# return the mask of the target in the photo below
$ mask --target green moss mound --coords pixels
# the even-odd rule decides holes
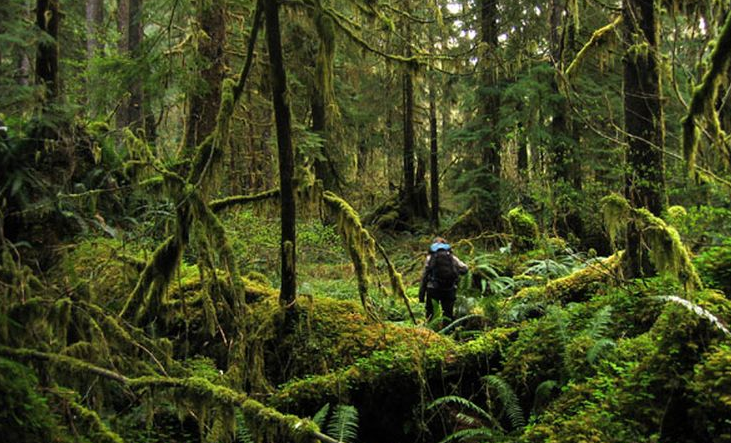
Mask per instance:
[[[506,217],[510,231],[513,236],[514,245],[517,251],[522,251],[531,249],[534,247],[539,234],[538,226],[534,218],[531,214],[521,207],[517,207],[512,209],[508,212]]]

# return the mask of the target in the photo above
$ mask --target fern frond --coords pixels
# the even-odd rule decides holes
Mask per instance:
[[[457,431],[449,435],[438,443],[449,443],[454,442],[478,440],[483,441],[487,439],[491,439],[495,436],[495,432],[493,430],[486,428],[475,428],[471,429],[465,429]]]
[[[327,434],[338,440],[347,443],[353,443],[356,441],[358,429],[358,414],[357,410],[354,406],[346,405],[337,405],[333,410],[332,416],[327,428]]]
[[[604,354],[607,350],[615,347],[616,343],[611,339],[607,338],[603,338],[595,342],[595,344],[591,347],[587,353],[587,361],[592,364],[594,364],[600,356]]]
[[[430,403],[427,407],[427,409],[433,409],[446,404],[454,404],[462,408],[470,411],[476,414],[480,417],[488,421],[492,422],[493,420],[490,414],[482,408],[469,400],[459,396],[451,395],[439,398]]]
[[[611,305],[607,305],[595,313],[586,329],[585,330],[589,337],[595,340],[598,340],[605,337],[611,323],[612,307]]]
[[[313,422],[321,429],[325,427],[326,419],[328,414],[330,410],[330,404],[326,403],[313,417]]]
[[[546,380],[539,384],[535,390],[534,401],[534,409],[535,405],[547,403],[553,390],[558,386],[558,382],[555,380]]]
[[[520,406],[518,398],[511,386],[502,378],[496,375],[487,375],[484,379],[488,388],[491,387],[497,391],[498,397],[503,406],[503,409],[507,415],[512,425],[515,429],[519,429],[525,426],[525,421],[522,408]]]

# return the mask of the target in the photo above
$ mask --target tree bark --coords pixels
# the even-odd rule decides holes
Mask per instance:
[[[481,110],[482,120],[488,126],[482,130],[483,134],[480,141],[481,159],[484,172],[480,185],[485,191],[487,196],[477,203],[477,212],[483,226],[497,230],[501,226],[500,207],[500,188],[501,166],[500,152],[501,148],[500,139],[498,128],[499,120],[500,94],[498,90],[498,78],[496,62],[489,59],[490,54],[494,57],[498,49],[498,12],[496,0],[481,0],[480,4],[481,12],[480,16],[481,24],[481,41],[484,45],[481,62],[482,76],[482,86],[485,91],[481,95]]]
[[[439,211],[440,207],[438,153],[438,136],[435,87],[430,87],[429,100],[430,146],[430,177],[431,199],[431,218],[430,218],[432,229],[436,235],[439,231],[440,226]]]
[[[292,306],[296,296],[296,280],[295,205],[293,177],[294,173],[294,157],[291,136],[291,123],[290,108],[287,99],[287,82],[283,59],[277,1],[273,0],[263,0],[266,25],[266,30],[270,61],[272,96],[275,114],[279,160],[279,166],[281,197],[281,288],[279,301],[282,306]]]
[[[406,67],[402,77],[403,106],[403,194],[402,198],[404,211],[407,219],[411,219],[416,214],[415,170],[415,164],[414,160],[415,154],[414,131],[413,113],[414,109],[414,101],[413,78],[410,68]]]
[[[225,2],[205,0],[197,0],[197,19],[202,33],[197,42],[197,54],[203,67],[199,72],[200,80],[189,96],[187,125],[184,144],[185,148],[184,152],[186,156],[192,155],[196,146],[216,129],[216,115],[220,105],[221,87],[224,77],[224,49],[226,37]]]
[[[103,25],[104,15],[104,8],[102,0],[86,0],[86,19],[87,41],[87,56],[90,60],[102,46],[99,37]]]
[[[36,6],[36,24],[41,31],[47,34],[49,38],[43,40],[39,43],[36,58],[36,83],[44,87],[44,107],[58,98],[60,90],[58,80],[59,57],[58,36],[60,15],[59,14],[59,5],[58,0],[38,0]]]
[[[623,0],[624,34],[625,40],[631,43],[624,58],[624,96],[625,128],[628,146],[627,155],[628,171],[625,178],[625,194],[631,205],[637,208],[646,208],[655,215],[659,215],[665,206],[665,189],[663,147],[664,143],[660,77],[658,60],[659,32],[657,10],[659,6],[655,0]],[[643,233],[633,224],[629,225],[627,235],[627,260],[626,273],[628,277],[648,276],[654,273],[648,255],[643,249]]]

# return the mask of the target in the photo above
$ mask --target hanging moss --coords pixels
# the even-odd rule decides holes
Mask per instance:
[[[580,65],[592,49],[605,43],[622,22],[623,20],[622,16],[620,15],[611,23],[593,32],[589,40],[581,49],[577,54],[566,70],[566,77],[570,80],[576,73]]]
[[[683,152],[690,172],[694,170],[700,132],[697,121],[704,116],[710,124],[712,133],[719,141],[723,139],[725,135],[721,129],[718,119],[718,114],[715,108],[719,85],[726,75],[731,59],[731,13],[727,17],[719,36],[711,53],[710,60],[711,66],[704,75],[700,85],[694,89],[687,115],[682,119],[683,135]],[[728,152],[723,152],[728,162]]]
[[[519,251],[531,250],[534,246],[539,234],[538,226],[532,215],[521,207],[517,207],[510,210],[507,214],[507,221],[514,239],[514,246]]]
[[[325,191],[323,195],[324,203],[334,212],[337,219],[337,225],[352,261],[358,282],[358,289],[362,305],[368,314],[375,319],[375,314],[373,307],[368,299],[368,286],[369,282],[368,271],[369,264],[375,264],[375,242],[368,232],[361,224],[359,216],[347,202],[330,191]]]
[[[682,242],[676,229],[668,225],[661,219],[655,216],[644,208],[633,210],[634,215],[643,223],[643,233],[647,239],[652,260],[659,272],[666,272],[674,276],[683,283],[687,290],[702,289],[703,285],[691,261],[690,254]]]
[[[625,198],[615,193],[613,193],[600,200],[600,205],[602,212],[605,227],[609,235],[613,247],[616,247],[616,239],[622,229],[626,224],[630,214],[631,209],[629,204]]]
[[[690,254],[682,242],[677,230],[645,208],[636,209],[630,207],[629,202],[617,194],[612,194],[602,199],[600,203],[604,217],[604,221],[613,243],[620,229],[632,219],[642,231],[648,245],[653,263],[659,272],[666,272],[672,275],[682,282],[688,290],[702,288],[702,283],[691,261]]]
[[[78,419],[82,420],[87,426],[82,427],[74,422],[74,428],[81,430],[83,434],[89,437],[93,442],[108,443],[124,443],[123,439],[117,434],[109,429],[96,412],[85,407],[73,400],[69,400],[65,403]]]

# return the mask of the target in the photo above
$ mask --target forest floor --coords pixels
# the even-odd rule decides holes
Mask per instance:
[[[222,218],[246,286],[247,318],[228,317],[222,301],[226,297],[225,274],[206,274],[192,261],[196,251],[187,251],[158,318],[143,331],[112,320],[139,279],[139,262],[148,258],[161,239],[139,236],[136,242],[89,236],[64,249],[65,259],[46,277],[55,308],[45,311],[30,307],[27,300],[8,309],[6,328],[15,348],[38,347],[37,337],[50,333],[45,349],[122,373],[133,383],[157,383],[162,387],[132,395],[97,377],[91,386],[62,368],[68,361],[58,361],[54,370],[60,386],[84,396],[79,400],[99,410],[98,426],[110,432],[107,438],[78,437],[83,441],[148,442],[285,441],[293,435],[279,412],[303,418],[311,417],[321,430],[340,441],[379,442],[513,441],[518,442],[731,442],[731,348],[726,325],[731,318],[731,305],[708,262],[722,262],[729,248],[697,254],[695,262],[709,288],[689,288],[672,275],[629,281],[621,278],[621,252],[608,257],[572,250],[563,239],[538,235],[527,243],[486,246],[470,239],[453,239],[456,253],[471,269],[461,280],[454,324],[440,317],[428,323],[416,296],[429,236],[379,235],[403,281],[416,325],[402,299],[393,295],[385,265],[377,263],[370,273],[368,303],[377,320],[363,309],[352,265],[336,229],[313,220],[298,225],[298,302],[284,317],[278,302],[278,224],[264,215],[242,209]],[[258,403],[238,409],[235,396],[245,394]],[[44,401],[57,408],[59,394],[44,393]],[[42,326],[33,315],[42,315],[51,326]],[[63,315],[65,305],[84,307]],[[225,394],[218,385],[242,394]],[[203,378],[210,385],[188,384]],[[166,395],[163,385],[177,387]],[[23,370],[9,366],[8,374]],[[59,323],[65,335],[56,334]]]

